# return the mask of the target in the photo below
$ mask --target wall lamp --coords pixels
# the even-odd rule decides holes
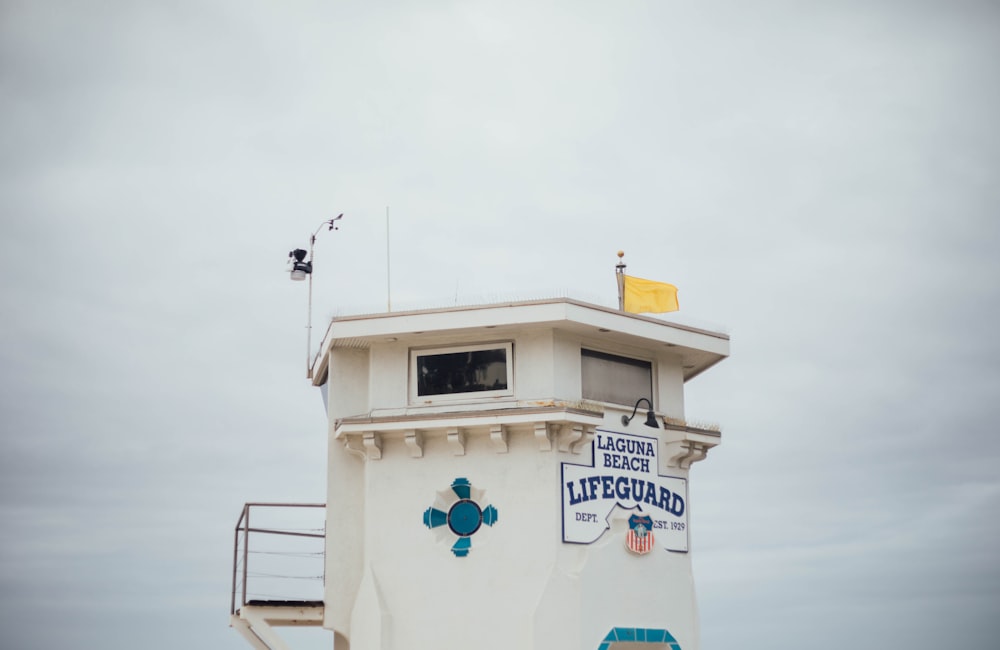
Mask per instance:
[[[623,415],[621,419],[623,425],[628,426],[633,418],[634,419],[640,403],[644,401],[649,405],[649,409],[647,413],[645,425],[654,428],[660,428],[657,422],[656,415],[652,409],[652,405],[649,399],[644,397],[639,399],[636,403],[631,416],[627,416]]]

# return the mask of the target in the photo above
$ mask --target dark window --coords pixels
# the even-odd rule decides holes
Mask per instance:
[[[652,366],[650,362],[584,349],[582,349],[582,395],[584,399],[607,402],[633,407],[637,400],[644,397],[652,401]]]
[[[510,378],[508,356],[509,346],[495,348],[468,349],[463,351],[443,352],[416,352],[414,360],[416,375],[417,396],[448,395],[464,393],[478,393],[490,391],[508,391]]]

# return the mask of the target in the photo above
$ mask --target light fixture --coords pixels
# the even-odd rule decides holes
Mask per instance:
[[[647,413],[645,425],[652,428],[660,428],[657,422],[656,416],[652,408],[652,404],[648,398],[642,397],[636,403],[631,416],[627,416],[623,415],[621,419],[623,425],[628,426],[635,416],[640,403],[644,401],[649,405],[649,409]]]

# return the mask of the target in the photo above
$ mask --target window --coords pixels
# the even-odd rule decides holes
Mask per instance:
[[[512,395],[512,343],[503,343],[411,351],[411,397],[418,400],[436,397],[491,397]]]
[[[645,397],[652,403],[652,362],[613,355],[582,348],[582,395],[584,399],[633,406],[638,399]]]

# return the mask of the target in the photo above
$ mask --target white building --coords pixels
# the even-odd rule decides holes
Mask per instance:
[[[323,602],[234,604],[233,624],[259,648],[278,647],[267,625],[317,623],[335,632],[334,650],[514,650],[699,650],[699,636],[689,540],[689,468],[721,440],[719,432],[685,424],[683,384],[728,356],[728,336],[566,299],[335,318],[330,325],[312,376],[323,391],[329,414],[324,590]]]

